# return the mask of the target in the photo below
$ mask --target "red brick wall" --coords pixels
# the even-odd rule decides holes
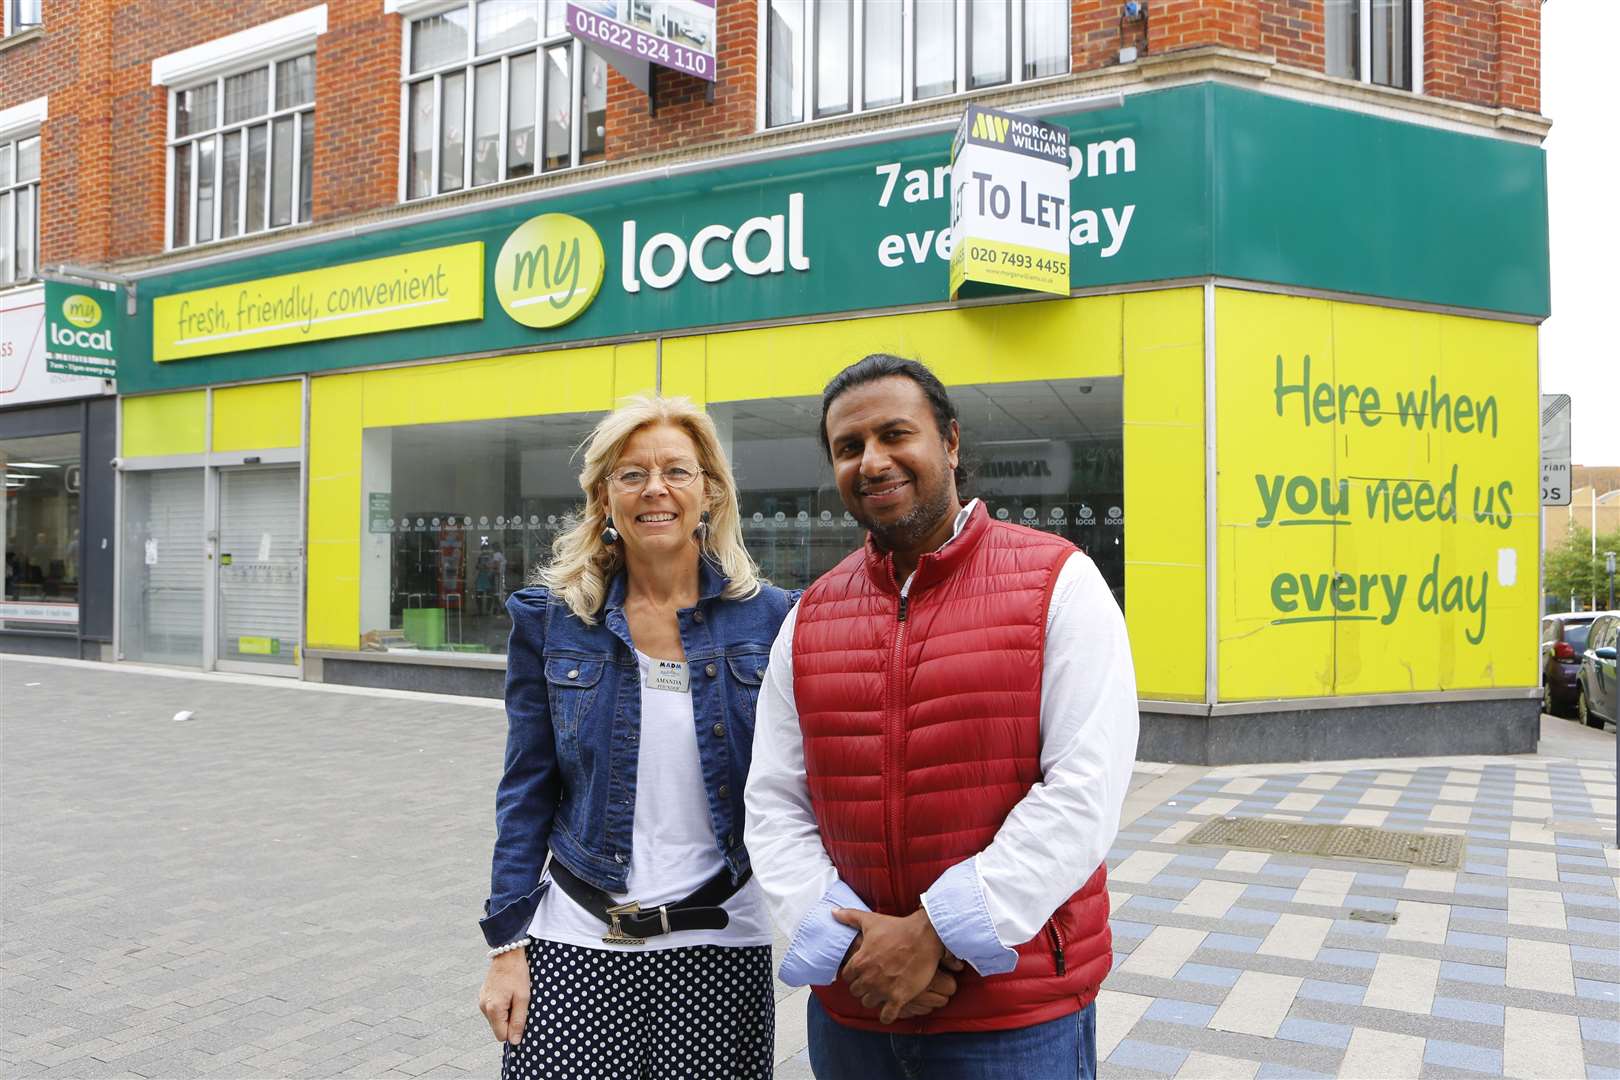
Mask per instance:
[[[718,46],[713,104],[706,102],[707,80],[654,66],[651,77],[656,80],[657,114],[649,114],[649,96],[610,66],[607,102],[607,157],[618,159],[710,143],[751,134],[756,129],[758,62],[760,58],[758,5],[756,0],[718,0],[716,7]]]
[[[319,38],[316,53],[316,124],[312,215],[317,222],[396,203],[399,197],[400,113],[400,60],[404,29],[401,17],[383,14],[381,0],[328,0],[328,32]]]
[[[43,35],[0,52],[0,109],[48,94],[51,102],[43,133],[41,260],[96,263],[163,250],[167,90],[150,84],[151,59],[302,10],[314,0],[253,0],[248,4],[203,0],[49,0]],[[329,28],[318,46],[314,215],[327,220],[394,205],[398,199],[400,18],[383,14],[381,0],[327,0]],[[1076,73],[1115,65],[1120,47],[1133,44],[1149,55],[1211,45],[1274,56],[1283,63],[1320,70],[1324,61],[1321,0],[1148,0],[1148,23],[1119,23],[1123,0],[1071,0],[1071,58]],[[647,95],[609,70],[607,154],[617,160],[730,140],[755,133],[761,43],[757,0],[718,0],[719,53],[713,103],[706,102],[704,81],[667,70],[656,71],[659,112],[649,116]],[[1425,6],[1425,92],[1433,97],[1531,111],[1539,110],[1539,0],[1428,0]]]
[[[1149,0],[1149,49],[1156,54],[1181,48],[1214,45],[1245,51],[1258,51],[1261,37],[1259,9],[1254,0]]]
[[[1325,45],[1323,7],[1321,0],[1256,0],[1259,21],[1260,51],[1276,58],[1279,62],[1320,71],[1325,67]]]

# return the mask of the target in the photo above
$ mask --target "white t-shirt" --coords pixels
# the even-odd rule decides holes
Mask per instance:
[[[631,859],[626,892],[612,894],[617,902],[639,900],[644,910],[684,899],[724,868],[710,817],[700,761],[691,691],[660,688],[682,680],[670,678],[672,670],[684,674],[686,665],[653,659],[637,651],[641,682],[641,722]],[[655,935],[639,946],[609,945],[602,940],[609,928],[554,884],[544,892],[528,931],[531,937],[590,948],[646,951],[709,944],[731,946],[769,945],[772,940],[769,919],[758,881],[752,878],[723,905],[731,920],[724,930],[692,930]]]

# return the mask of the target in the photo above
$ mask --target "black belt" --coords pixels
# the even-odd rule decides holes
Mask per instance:
[[[639,945],[655,935],[698,929],[721,930],[729,924],[729,915],[720,905],[741,889],[751,875],[751,867],[733,881],[729,869],[723,869],[688,896],[677,902],[643,910],[638,901],[619,903],[609,894],[581,879],[555,858],[549,860],[549,872],[553,881],[568,896],[593,916],[609,926],[609,933],[602,938],[606,944]]]

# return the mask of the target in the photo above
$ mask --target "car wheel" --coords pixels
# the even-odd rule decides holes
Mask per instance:
[[[1604,723],[1602,719],[1591,712],[1586,691],[1584,686],[1580,688],[1577,706],[1577,717],[1586,726],[1594,728],[1602,728]]]
[[[1544,681],[1543,683],[1542,712],[1547,715],[1556,715],[1552,695],[1550,684]]]

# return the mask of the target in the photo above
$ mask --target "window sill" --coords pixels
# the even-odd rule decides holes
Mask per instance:
[[[46,35],[43,26],[36,26],[29,29],[5,37],[0,39],[0,52],[21,46],[31,41],[41,39]]]
[[[316,649],[304,650],[304,656],[310,659],[333,660],[356,662],[400,663],[432,666],[501,669],[506,667],[507,659],[504,654],[457,653],[405,650],[392,652],[376,651]]]
[[[1055,75],[983,87],[906,102],[846,112],[830,116],[809,118],[795,122],[772,126],[765,124],[756,128],[755,134],[760,135],[799,130],[812,130],[840,122],[875,117],[903,116],[912,111],[924,110],[951,102],[971,103],[977,100],[1009,92],[1058,84],[1071,79],[1076,73],[1071,71]]]

